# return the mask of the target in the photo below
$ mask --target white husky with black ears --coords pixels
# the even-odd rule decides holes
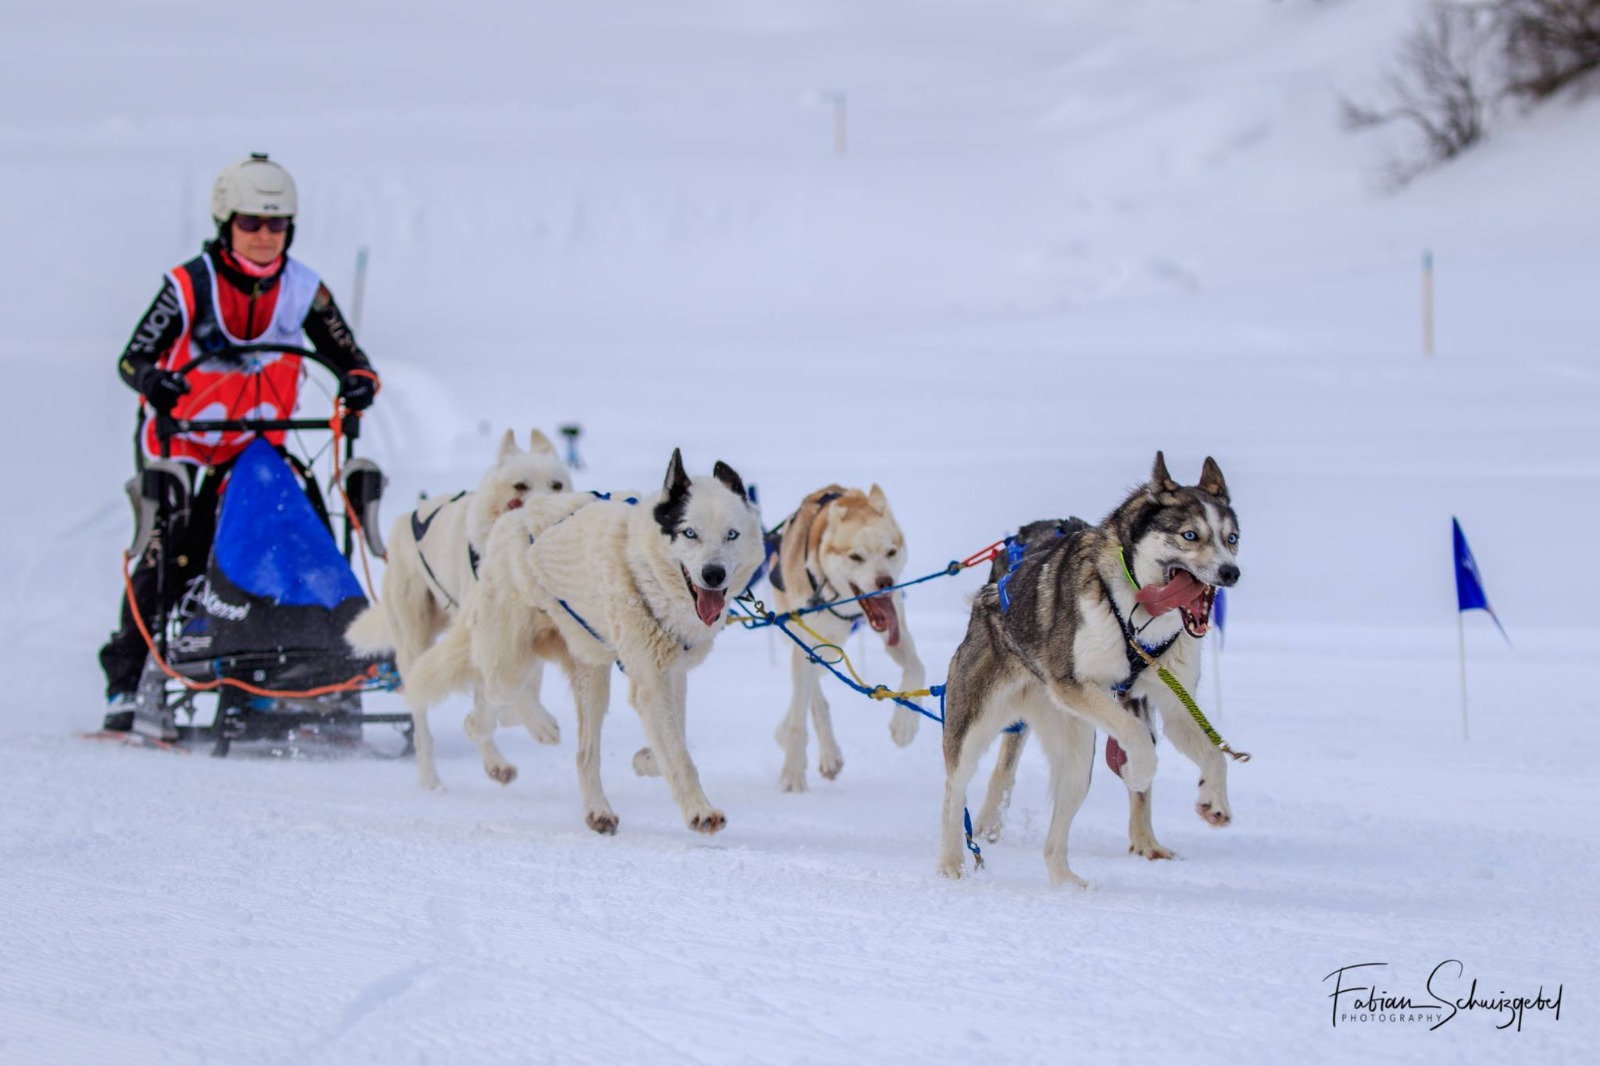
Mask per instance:
[[[415,511],[398,518],[389,532],[387,563],[380,602],[360,613],[346,632],[346,640],[362,655],[393,654],[401,677],[408,682],[416,659],[434,641],[477,581],[478,562],[494,520],[540,496],[570,492],[573,478],[551,441],[538,429],[533,429],[527,452],[519,449],[512,431],[506,430],[495,461],[474,491],[423,502]],[[524,725],[540,743],[559,742],[559,725],[539,701],[542,666],[533,662],[523,683],[507,694],[506,702],[496,707],[479,698],[466,721],[466,732],[479,746],[486,774],[505,785],[515,779],[516,771],[492,741],[497,722]],[[426,713],[413,713],[418,777],[425,788],[440,788],[433,753],[433,743]]]
[[[641,498],[598,499],[590,493],[535,500],[497,522],[489,534],[478,583],[440,642],[417,660],[405,692],[417,714],[456,689],[471,685],[492,703],[515,690],[535,655],[558,663],[570,679],[575,698],[579,730],[577,764],[587,825],[599,833],[614,834],[619,821],[604,793],[599,770],[601,726],[608,706],[612,664],[621,665],[651,748],[635,764],[660,768],[691,829],[711,834],[723,828],[725,817],[705,796],[686,741],[687,672],[705,658],[724,626],[729,594],[745,587],[764,556],[759,520],[737,472],[718,461],[712,477],[688,478],[678,451],[673,453],[662,492]]]

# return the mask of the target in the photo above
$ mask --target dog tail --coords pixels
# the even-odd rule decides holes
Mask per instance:
[[[366,656],[379,656],[395,651],[395,640],[390,633],[387,618],[380,604],[371,604],[351,622],[345,633],[345,640],[357,653]]]
[[[458,615],[439,640],[414,661],[408,674],[403,677],[406,700],[413,709],[426,709],[438,703],[451,693],[467,687],[472,680],[471,631]]]

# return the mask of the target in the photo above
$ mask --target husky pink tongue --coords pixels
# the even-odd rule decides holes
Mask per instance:
[[[1152,616],[1158,616],[1180,607],[1189,607],[1192,613],[1197,613],[1195,605],[1203,596],[1206,586],[1187,571],[1181,569],[1174,578],[1163,586],[1147,585],[1139,589],[1135,598]]]
[[[888,633],[886,643],[891,647],[897,645],[900,638],[898,614],[894,607],[893,599],[888,595],[868,597],[859,601],[861,606],[867,617],[869,624],[875,631]]]
[[[726,600],[726,591],[706,589],[697,585],[693,585],[697,615],[706,626],[714,626],[722,615]]]

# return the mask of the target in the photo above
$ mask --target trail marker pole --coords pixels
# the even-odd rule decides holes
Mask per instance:
[[[1434,272],[1433,255],[1431,250],[1424,252],[1422,270],[1423,353],[1430,358],[1434,353]]]
[[[362,245],[357,251],[351,310],[351,327],[359,337],[364,306],[364,294],[370,249]]]

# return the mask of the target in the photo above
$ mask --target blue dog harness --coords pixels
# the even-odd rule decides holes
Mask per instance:
[[[1130,619],[1123,618],[1109,589],[1102,579],[1107,601],[1125,636],[1124,650],[1129,666],[1128,677],[1111,687],[1111,691],[1118,696],[1126,695],[1149,664],[1134,649],[1135,644],[1152,659],[1158,658],[1173,646],[1182,632],[1175,633],[1165,641],[1157,645],[1147,644],[1139,638],[1140,630],[1134,627]],[[1020,567],[1028,548],[1017,536],[1006,537],[1007,572],[995,583],[1002,612],[1008,612],[1011,602],[1007,587],[1011,579]],[[1071,519],[1064,523],[1058,523],[1055,531],[1057,537],[1074,536],[1089,526],[1085,524],[1072,526],[1081,520]]]

